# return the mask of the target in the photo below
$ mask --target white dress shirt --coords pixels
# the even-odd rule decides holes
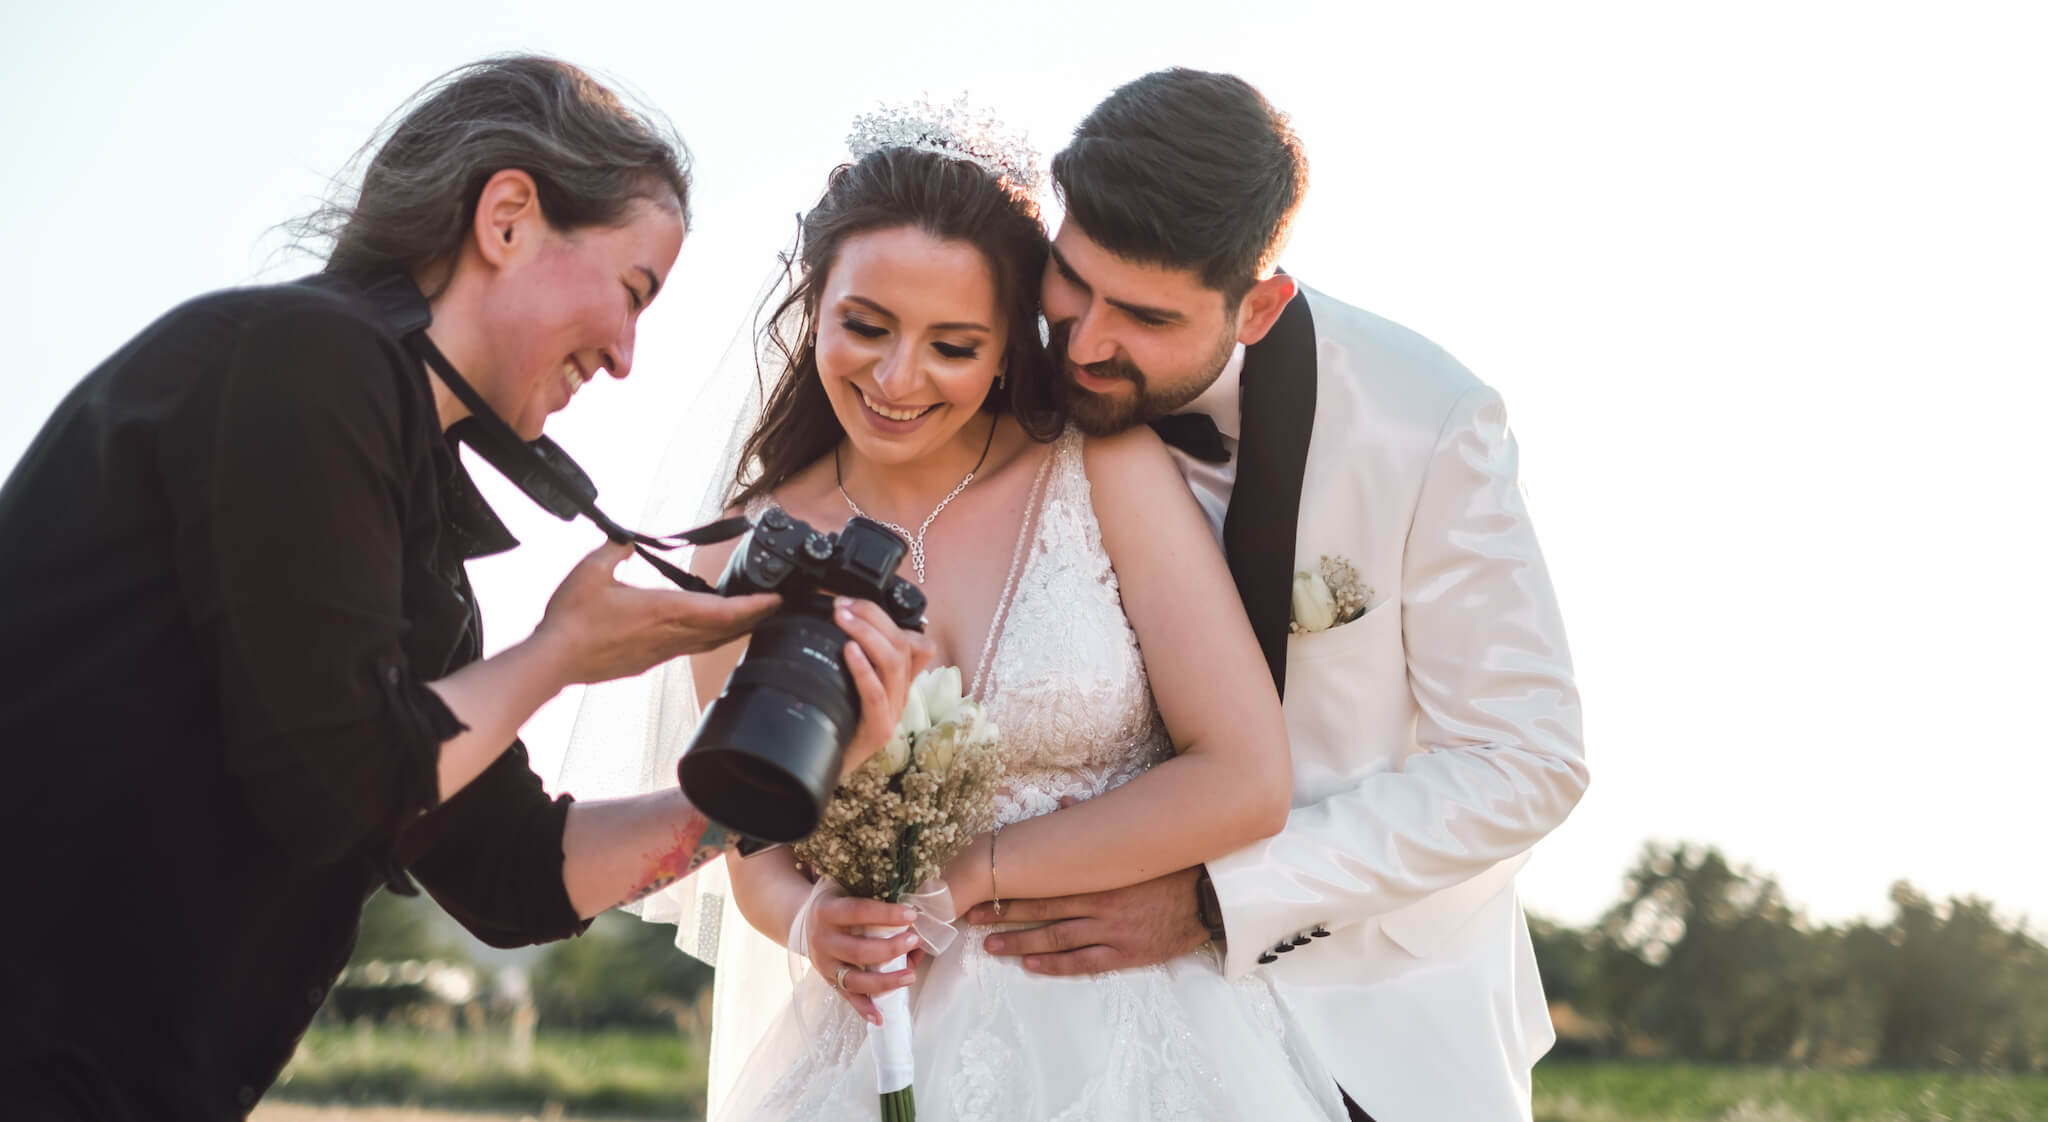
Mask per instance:
[[[1241,375],[1247,348],[1241,343],[1236,345],[1220,375],[1200,396],[1178,412],[1207,414],[1215,424],[1230,459],[1220,463],[1205,462],[1177,449],[1170,449],[1188,485],[1208,519],[1220,545],[1225,516],[1234,486],[1241,417],[1240,400]]]

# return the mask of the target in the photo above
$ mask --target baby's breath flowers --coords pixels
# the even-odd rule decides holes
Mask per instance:
[[[927,669],[914,682],[896,733],[890,744],[842,781],[827,804],[816,832],[795,847],[795,857],[819,875],[831,878],[854,896],[894,901],[919,889],[976,836],[993,826],[993,794],[1000,775],[997,729],[978,703],[962,697],[958,667]]]

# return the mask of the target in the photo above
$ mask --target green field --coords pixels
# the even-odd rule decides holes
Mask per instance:
[[[1728,1067],[1640,1062],[1572,1062],[1545,1063],[1536,1068],[1535,1115],[1537,1122],[2023,1122],[2048,1122],[2048,1075],[2019,1076],[1812,1070],[1758,1067]]]
[[[320,1028],[309,1034],[272,1097],[306,1102],[410,1105],[542,1114],[554,1108],[583,1117],[690,1119],[700,1116],[706,1078],[697,1045],[678,1034],[637,1032],[539,1033],[526,1070],[517,1070],[505,1034],[443,1034],[415,1031]],[[1542,1064],[1536,1072],[1535,1118],[1544,1122],[2048,1122],[2048,1076],[1964,1075],[1573,1061]]]
[[[521,1071],[505,1033],[452,1034],[386,1029],[317,1028],[309,1032],[271,1097],[298,1101],[395,1104],[542,1113],[555,1106],[583,1116],[691,1119],[701,1115],[706,1077],[700,1048],[679,1034],[647,1032],[538,1033],[529,1062]]]

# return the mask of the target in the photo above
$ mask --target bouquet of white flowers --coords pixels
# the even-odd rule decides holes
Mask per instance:
[[[795,857],[819,876],[834,880],[851,895],[894,902],[945,892],[937,877],[946,862],[993,825],[993,794],[1001,772],[997,730],[978,703],[962,696],[962,676],[957,666],[925,670],[912,684],[896,733],[885,748],[839,783],[814,834],[794,847]],[[909,992],[899,988],[875,999],[883,1023],[868,1030],[875,1053],[883,1122],[915,1119]],[[906,965],[907,955],[881,968],[894,971]],[[900,927],[868,931],[877,936],[896,935]]]

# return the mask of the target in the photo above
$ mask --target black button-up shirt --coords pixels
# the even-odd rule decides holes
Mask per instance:
[[[171,311],[86,377],[55,412],[0,490],[0,843],[9,874],[0,933],[0,1072],[24,1065],[106,1118],[240,1118],[277,1075],[351,951],[363,901],[382,883],[410,892],[408,871],[456,918],[489,943],[520,946],[581,930],[563,885],[561,840],[567,800],[549,800],[517,743],[459,795],[437,806],[437,749],[463,726],[424,684],[480,657],[478,617],[462,562],[516,544],[484,504],[440,429],[428,379],[356,286],[323,276],[292,284],[215,293]]]

